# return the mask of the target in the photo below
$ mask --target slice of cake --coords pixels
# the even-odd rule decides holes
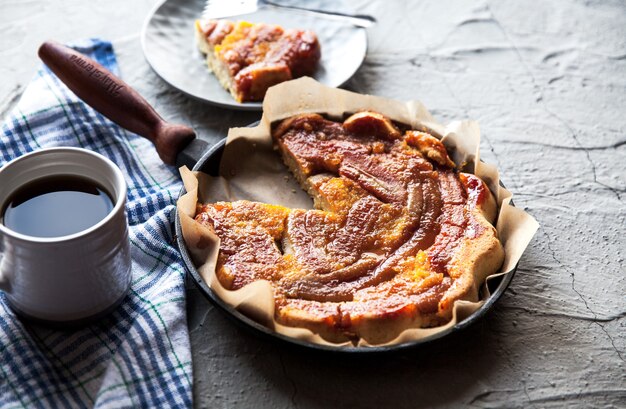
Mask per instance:
[[[281,82],[307,75],[312,75],[317,68],[321,53],[317,36],[311,31],[290,29],[286,30],[279,26],[260,23],[251,23],[243,21],[235,22],[224,20],[197,20],[195,25],[198,47],[207,57],[207,64],[224,88],[228,90],[238,102],[262,101],[268,88]]]

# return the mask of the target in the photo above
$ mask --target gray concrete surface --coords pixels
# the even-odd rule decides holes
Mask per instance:
[[[317,354],[285,348],[240,329],[190,287],[188,306],[194,362],[195,402],[198,407],[310,408],[463,407],[626,407],[626,176],[626,4],[622,1],[436,1],[355,0],[354,9],[377,16],[380,23],[369,31],[370,48],[365,63],[348,85],[349,89],[401,99],[421,99],[442,122],[470,117],[481,122],[483,158],[500,166],[503,181],[515,193],[515,202],[536,217],[542,226],[523,258],[513,284],[487,318],[463,333],[422,349],[390,356],[350,358]],[[257,114],[226,111],[191,101],[162,82],[145,63],[139,47],[139,28],[153,1],[0,0],[0,117],[14,105],[38,63],[34,52],[41,41],[51,37],[62,41],[95,36],[113,40],[124,78],[138,89],[166,118],[199,128],[207,140],[217,141],[230,126],[247,124],[257,118]]]

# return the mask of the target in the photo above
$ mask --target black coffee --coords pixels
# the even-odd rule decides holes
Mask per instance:
[[[42,237],[58,237],[80,232],[96,224],[107,216],[113,207],[113,201],[110,195],[98,183],[83,177],[72,175],[56,175],[35,180],[21,187],[12,194],[3,206],[1,222],[10,229],[16,232],[31,236]]]

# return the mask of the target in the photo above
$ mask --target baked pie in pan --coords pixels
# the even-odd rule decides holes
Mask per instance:
[[[485,183],[476,176],[458,171],[441,141],[424,130],[412,130],[375,112],[357,112],[340,123],[316,114],[300,114],[281,121],[272,127],[272,138],[284,161],[300,184],[313,197],[315,210],[296,209],[245,200],[198,205],[196,220],[213,230],[221,241],[215,274],[226,290],[236,290],[258,280],[269,280],[274,290],[275,320],[283,325],[307,328],[331,342],[357,341],[360,337],[371,343],[387,342],[406,329],[438,326],[450,321],[455,300],[478,301],[478,291],[486,277],[498,271],[505,255],[493,223],[496,216],[496,203]]]

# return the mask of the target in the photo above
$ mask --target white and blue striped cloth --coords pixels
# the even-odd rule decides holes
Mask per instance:
[[[5,295],[0,292],[0,408],[98,407],[103,408],[142,407],[160,408],[173,407],[190,407],[192,403],[192,366],[185,305],[184,265],[175,245],[172,228],[175,212],[175,201],[181,186],[177,170],[163,164],[150,143],[112,123],[83,103],[44,66],[39,70],[14,110],[5,120],[0,133],[0,166],[13,158],[44,147],[75,146],[93,150],[109,158],[121,168],[128,184],[127,212],[129,224],[133,266],[131,290],[120,306],[110,315],[86,327],[72,331],[59,331],[36,326],[19,318],[7,305]],[[89,56],[117,74],[116,60],[111,43],[91,39],[75,46],[77,50]]]

